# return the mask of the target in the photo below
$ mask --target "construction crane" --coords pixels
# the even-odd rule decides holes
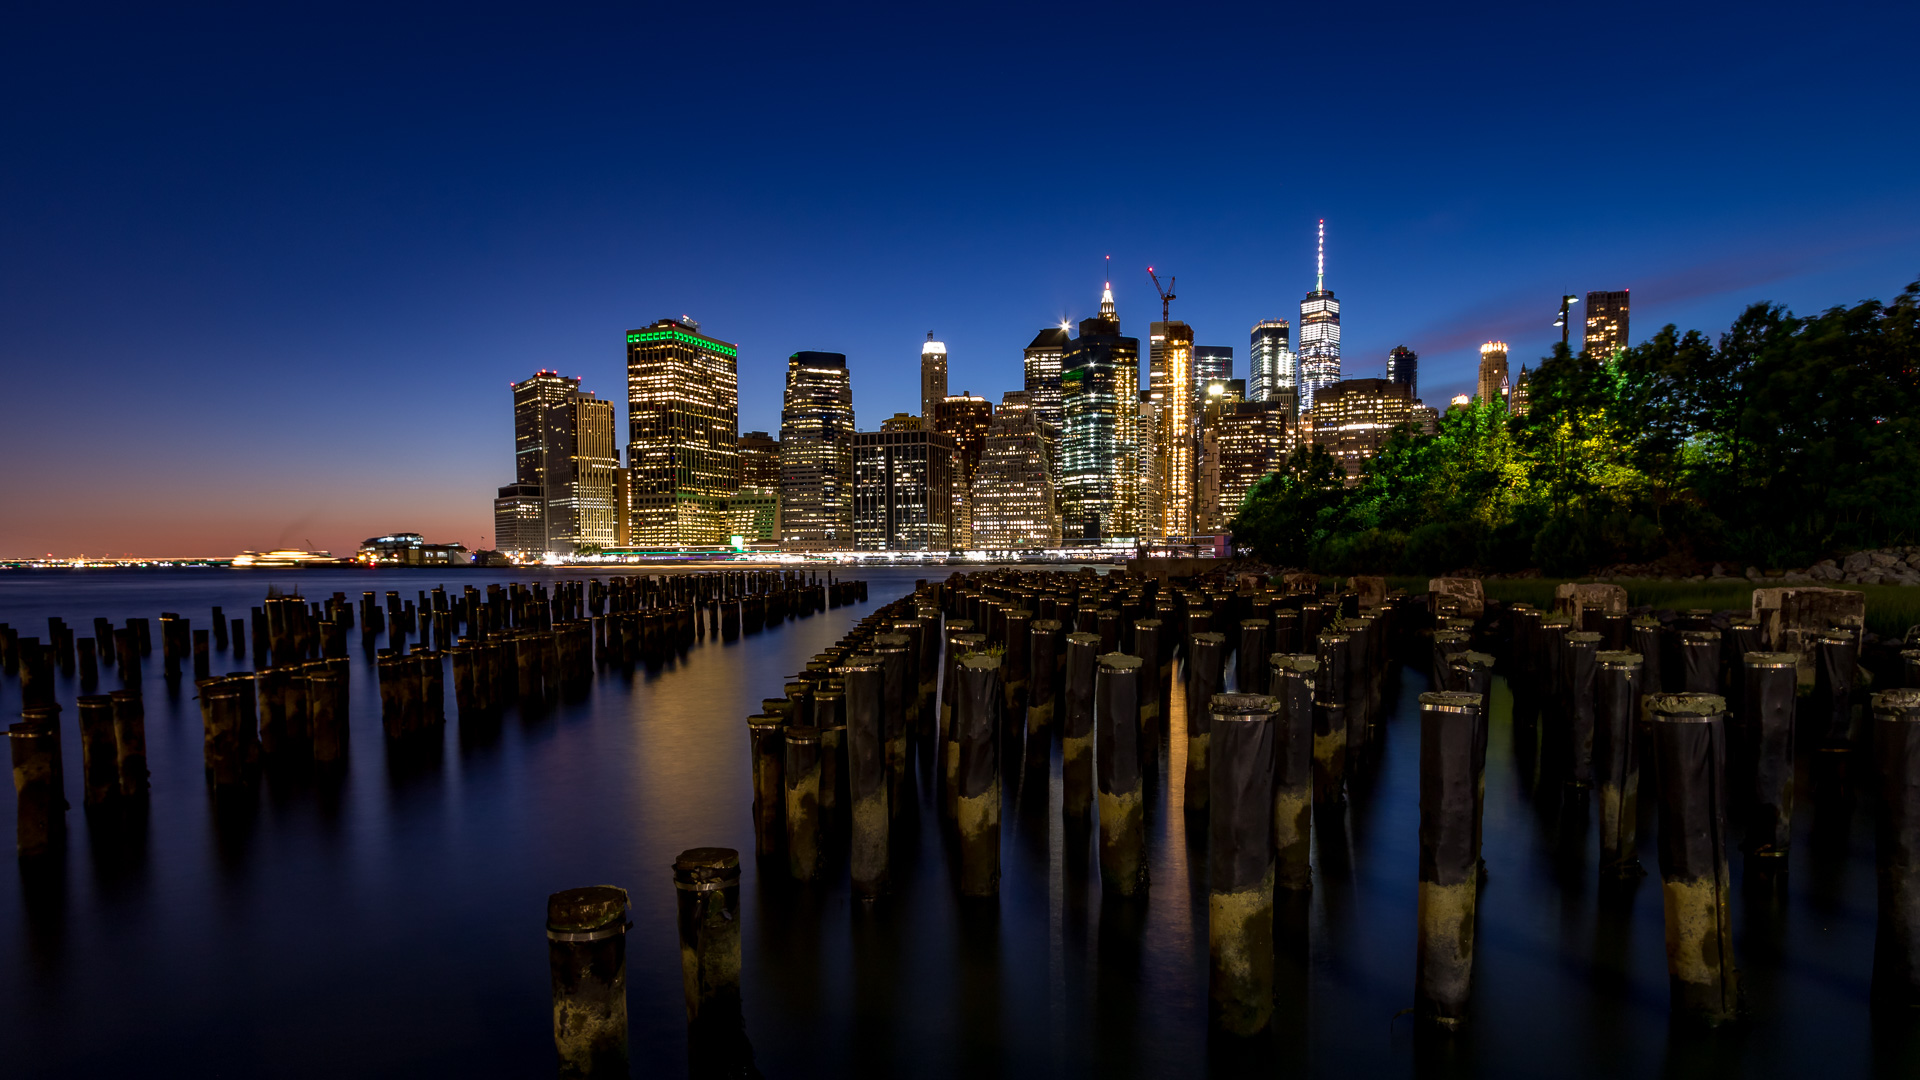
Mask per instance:
[[[1148,272],[1162,301],[1163,309],[1163,315],[1162,322],[1170,321],[1170,303],[1177,297],[1173,290],[1176,278],[1170,274],[1168,281],[1164,287],[1161,286],[1153,267],[1148,266]]]

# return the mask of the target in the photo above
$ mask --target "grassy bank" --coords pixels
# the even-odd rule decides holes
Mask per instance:
[[[1627,589],[1630,605],[1681,610],[1692,608],[1751,610],[1753,585],[1743,579],[1695,582],[1649,579],[1614,581]],[[1879,635],[1896,637],[1920,622],[1920,586],[1838,585],[1833,586],[1867,594],[1866,619],[1870,630]],[[1484,582],[1486,596],[1506,602],[1526,602],[1544,609],[1551,609],[1555,587],[1565,579],[1497,579]],[[1389,579],[1389,586],[1413,593],[1425,591],[1429,578],[1395,577]]]

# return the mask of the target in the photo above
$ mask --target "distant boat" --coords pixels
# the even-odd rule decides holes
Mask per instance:
[[[234,558],[231,565],[236,568],[270,568],[335,567],[346,565],[345,561],[334,558],[328,551],[311,551],[295,549],[280,549],[266,552],[247,551]]]

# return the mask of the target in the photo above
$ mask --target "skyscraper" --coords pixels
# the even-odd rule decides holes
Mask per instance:
[[[937,404],[947,396],[948,374],[947,352],[944,343],[934,340],[933,333],[929,332],[921,354],[921,392],[922,416],[931,420]]]
[[[1587,313],[1584,348],[1596,357],[1606,359],[1629,345],[1629,331],[1630,299],[1628,290],[1590,292],[1586,294]]]
[[[1386,367],[1388,381],[1407,387],[1410,397],[1418,398],[1417,384],[1418,354],[1403,344],[1390,351]]]
[[[1339,382],[1341,378],[1340,333],[1340,305],[1334,294],[1324,287],[1324,220],[1320,221],[1318,239],[1316,285],[1301,304],[1301,325],[1299,339],[1299,379],[1297,387],[1298,409],[1304,412],[1313,406],[1317,389]]]
[[[1488,341],[1479,348],[1481,356],[1475,397],[1481,402],[1504,404],[1509,387],[1508,350],[1506,343],[1499,341]]]
[[[879,431],[853,435],[853,546],[859,550],[949,551],[957,547],[952,527],[953,487],[958,482],[955,451],[951,438],[920,425],[901,422]]]
[[[741,485],[738,493],[729,500],[729,533],[743,538],[761,541],[776,541],[780,538],[778,509],[781,486],[780,443],[765,432],[748,432],[738,439],[741,467]]]
[[[545,460],[546,410],[568,400],[579,390],[581,380],[576,377],[564,377],[551,370],[542,369],[525,381],[512,384],[515,439],[515,484],[543,486],[542,470]]]
[[[951,437],[957,455],[955,480],[952,486],[954,505],[952,517],[955,546],[962,549],[972,548],[973,498],[972,481],[984,448],[986,436],[993,417],[992,403],[988,399],[964,393],[958,396],[948,396],[936,403],[929,428]]]
[[[1099,314],[1079,323],[1079,336],[1069,343],[1062,361],[1062,397],[1065,426],[1062,472],[1064,491],[1062,497],[1063,532],[1074,539],[1134,536],[1138,533],[1138,412],[1139,344],[1137,338],[1123,337],[1109,282],[1103,293]]]
[[[1277,402],[1233,402],[1225,392],[1210,401],[1203,418],[1205,452],[1202,485],[1203,500],[1201,513],[1203,531],[1227,530],[1254,484],[1280,467],[1292,449],[1293,429]]]
[[[845,354],[803,351],[790,355],[782,416],[780,524],[783,548],[790,550],[838,550],[852,548],[852,440],[856,430]]]
[[[665,319],[627,334],[627,375],[629,402],[628,462],[632,508],[630,543],[645,546],[720,544],[727,539],[726,501],[739,487],[737,347],[702,334],[693,321]]]
[[[1141,521],[1139,528],[1144,534],[1173,538],[1189,538],[1195,531],[1194,513],[1196,494],[1195,452],[1198,433],[1195,414],[1202,385],[1197,382],[1196,355],[1191,327],[1181,321],[1151,323],[1152,338],[1160,350],[1159,365],[1153,372],[1149,398],[1159,409],[1156,451],[1160,489],[1156,494],[1160,509],[1158,519]]]
[[[756,431],[740,435],[737,444],[740,456],[741,470],[740,490],[777,493],[781,485],[780,460],[780,443],[765,432]]]
[[[1194,382],[1196,402],[1203,396],[1205,386],[1210,382],[1231,380],[1233,376],[1233,349],[1229,346],[1195,346],[1193,350],[1194,360]]]
[[[1061,403],[1061,362],[1070,339],[1068,324],[1064,322],[1059,326],[1042,329],[1025,350],[1024,359],[1025,374],[1024,385],[1039,419],[1059,433],[1063,426]]]
[[[1251,401],[1281,403],[1289,419],[1295,411],[1297,386],[1297,358],[1289,346],[1291,326],[1286,319],[1260,321],[1252,328],[1250,339],[1248,384]]]
[[[1365,465],[1390,438],[1395,428],[1412,420],[1413,401],[1404,386],[1382,379],[1353,379],[1341,381],[1324,389],[1313,410],[1313,440],[1328,450],[1345,469],[1347,486],[1358,484]]]
[[[533,483],[516,483],[498,488],[498,495],[494,502],[494,549],[513,559],[526,561],[540,559],[547,551],[545,527],[545,503],[540,485]]]
[[[1165,463],[1162,446],[1167,407],[1149,390],[1143,389],[1138,392],[1136,431],[1138,439],[1135,449],[1137,502],[1136,519],[1142,524],[1138,534],[1147,537],[1158,537],[1164,521]]]
[[[561,556],[613,547],[616,539],[617,473],[619,467],[614,403],[595,399],[593,393],[576,391],[567,398],[546,408],[543,465],[547,549]]]
[[[1024,550],[1050,547],[1061,538],[1049,468],[1045,429],[1024,392],[1008,392],[987,434],[983,453],[973,480],[973,546],[988,550]]]

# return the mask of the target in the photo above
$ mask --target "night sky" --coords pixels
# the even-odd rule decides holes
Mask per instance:
[[[221,554],[285,544],[348,551],[363,537],[393,530],[490,545],[493,488],[512,479],[509,381],[551,366],[624,403],[624,330],[683,313],[741,349],[741,430],[777,430],[785,356],[811,348],[848,354],[860,427],[918,407],[917,353],[929,330],[949,345],[952,393],[1019,389],[1021,350],[1041,326],[1092,314],[1109,254],[1123,330],[1144,337],[1159,308],[1144,267],[1178,275],[1175,309],[1203,344],[1233,345],[1239,378],[1253,321],[1289,318],[1312,283],[1314,221],[1328,221],[1328,285],[1342,300],[1346,376],[1379,376],[1394,344],[1422,354],[1421,395],[1431,405],[1470,387],[1481,340],[1509,340],[1517,367],[1549,349],[1558,295],[1630,286],[1636,341],[1668,322],[1718,332],[1746,303],[1771,299],[1803,312],[1893,294],[1920,272],[1912,61],[1920,4],[1253,5],[457,5],[152,5],[14,4],[0,23],[0,403],[0,554]]]

